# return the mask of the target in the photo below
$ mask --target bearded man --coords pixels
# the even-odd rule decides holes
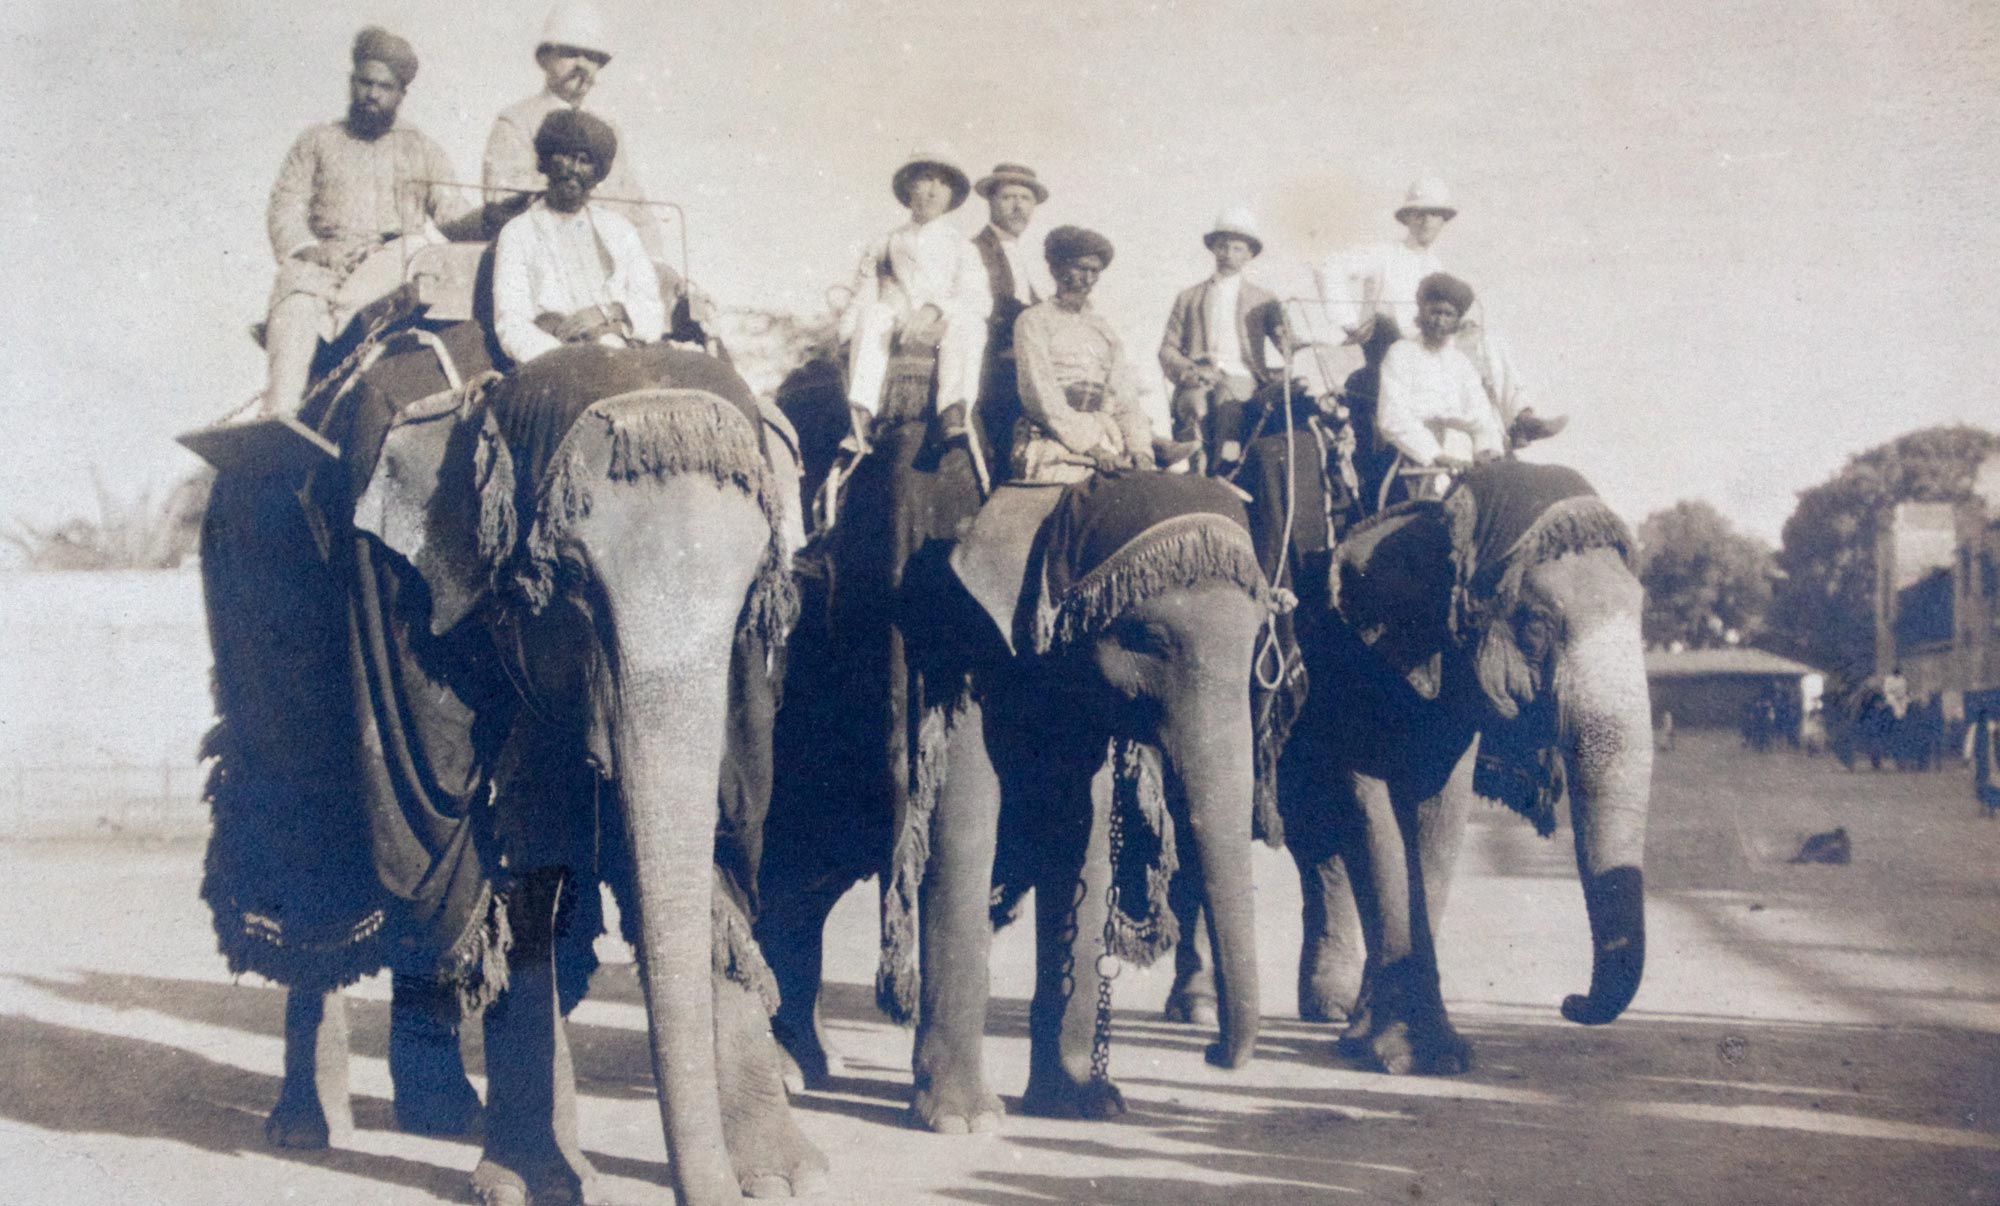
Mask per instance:
[[[620,214],[589,199],[617,156],[617,136],[608,124],[586,112],[563,108],[547,115],[533,141],[547,186],[540,200],[505,225],[496,241],[493,284],[495,336],[503,352],[518,365],[566,343],[593,341],[619,346],[655,341],[663,336],[666,315],[657,277],[637,230]]]
[[[266,326],[268,379],[261,406],[267,415],[290,415],[300,406],[320,340],[331,340],[356,310],[402,283],[399,271],[371,296],[360,296],[350,282],[358,266],[400,239],[405,244],[391,254],[400,264],[409,243],[443,242],[440,227],[468,209],[449,194],[446,183],[455,177],[447,156],[433,140],[397,119],[397,111],[419,67],[410,42],[372,25],[358,33],[351,48],[350,105],[344,121],[311,127],[291,146],[269,198],[266,227],[279,266]]]
[[[598,75],[613,57],[603,18],[588,0],[561,0],[549,13],[533,56],[544,75],[544,88],[502,111],[494,122],[485,148],[482,171],[490,228],[496,229],[527,206],[546,185],[534,141],[543,121],[557,110],[582,109]],[[665,262],[667,243],[657,211],[645,203],[628,146],[623,146],[597,186],[606,199],[594,203],[603,209],[614,210],[636,228],[651,260]],[[602,114],[594,114],[617,134],[617,123]]]

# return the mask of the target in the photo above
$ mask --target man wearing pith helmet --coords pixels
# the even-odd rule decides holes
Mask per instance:
[[[841,319],[842,335],[851,337],[847,398],[852,406],[872,416],[880,406],[892,339],[907,347],[936,349],[936,408],[941,412],[956,404],[970,411],[977,399],[982,358],[993,299],[985,267],[970,239],[942,218],[963,204],[970,192],[969,177],[942,150],[913,152],[892,176],[891,191],[908,212],[910,220],[868,246],[857,268],[850,301]]]
[[[558,0],[546,20],[533,56],[544,74],[544,88],[500,112],[490,133],[483,161],[483,181],[492,229],[525,208],[546,185],[533,142],[548,114],[563,109],[582,109],[600,71],[613,57],[605,20],[590,0]],[[619,213],[637,229],[650,258],[660,263],[668,260],[665,233],[656,210],[642,203],[645,197],[638,183],[632,153],[615,120],[595,112],[619,135],[619,153],[596,189],[603,199],[593,203]]]
[[[1444,271],[1433,244],[1459,212],[1444,181],[1429,176],[1413,183],[1393,216],[1407,231],[1403,240],[1366,246],[1335,255],[1317,270],[1319,293],[1353,341],[1360,344],[1367,363],[1359,391],[1365,395],[1389,347],[1398,339],[1416,335],[1417,287],[1426,277]],[[1566,423],[1565,417],[1544,420],[1535,414],[1508,347],[1477,314],[1464,316],[1455,340],[1478,372],[1490,401],[1516,445],[1558,433]]]

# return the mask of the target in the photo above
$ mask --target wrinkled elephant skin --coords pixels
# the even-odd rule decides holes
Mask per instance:
[[[1038,666],[1001,655],[976,671],[972,699],[953,726],[920,904],[922,992],[914,1057],[916,1121],[941,1134],[992,1129],[1000,1112],[982,1063],[992,930],[988,909],[997,849],[1024,833],[1033,837],[1037,979],[1030,1011],[1031,1063],[1023,1110],[1049,1116],[1104,1118],[1124,1112],[1122,1094],[1092,1067],[1111,863],[1107,826],[1112,782],[1103,754],[1112,733],[1156,744],[1165,769],[1168,805],[1206,876],[1223,971],[1221,1035],[1210,1060],[1234,1068],[1250,1058],[1259,1019],[1248,832],[1252,787],[1250,728],[1245,683],[1264,608],[1233,586],[1208,585],[1156,596],[1134,606],[1086,648]]]

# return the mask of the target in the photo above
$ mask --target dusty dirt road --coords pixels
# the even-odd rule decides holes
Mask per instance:
[[[1267,1023],[1254,1065],[1231,1074],[1201,1064],[1203,1034],[1156,1020],[1168,970],[1128,971],[1118,982],[1113,1066],[1134,1111],[1115,1124],[1075,1124],[1010,1117],[999,1135],[942,1138],[904,1128],[910,1038],[872,1010],[873,898],[864,890],[844,902],[831,924],[828,1005],[850,1072],[836,1090],[799,1099],[803,1125],[834,1162],[831,1202],[1219,1204],[1307,1203],[2000,1203],[2000,822],[1980,819],[1961,775],[1847,774],[1827,760],[1740,752],[1724,737],[1685,740],[1659,761],[1648,868],[1651,958],[1638,1002],[1615,1026],[1586,1030],[1560,1021],[1555,1004],[1587,981],[1587,937],[1565,833],[1548,843],[1498,810],[1479,816],[1442,939],[1448,1000],[1478,1052],[1474,1072],[1452,1079],[1398,1079],[1361,1072],[1333,1055],[1329,1031],[1292,1020],[1298,892],[1285,856],[1261,851],[1258,865]],[[476,1146],[406,1137],[391,1129],[386,1065],[387,983],[371,980],[353,994],[357,1132],[340,1150],[302,1155],[266,1149],[260,1125],[279,1084],[282,994],[264,983],[229,982],[197,896],[201,845],[102,842],[0,845],[8,905],[0,921],[0,1203],[395,1203],[461,1200]],[[663,1156],[631,966],[609,966],[573,1021],[586,1147],[620,1198],[662,1201]],[[1018,925],[996,943],[991,1066],[1003,1097],[1024,1085],[1030,934]],[[1802,836],[1838,825],[1853,835],[1849,867],[1787,865]]]

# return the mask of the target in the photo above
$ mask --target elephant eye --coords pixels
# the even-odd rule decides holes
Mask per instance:
[[[1132,618],[1120,620],[1115,629],[1116,638],[1120,646],[1132,652],[1154,656],[1164,656],[1171,652],[1175,644],[1172,634],[1165,626],[1155,622]]]

